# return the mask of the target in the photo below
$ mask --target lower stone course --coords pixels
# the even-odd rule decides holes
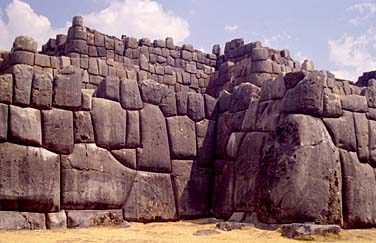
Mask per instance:
[[[45,215],[42,213],[29,213],[25,212],[5,211],[0,211],[0,230],[45,230],[46,228],[45,219]]]

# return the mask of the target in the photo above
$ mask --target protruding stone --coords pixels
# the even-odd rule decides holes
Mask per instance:
[[[166,96],[169,90],[167,85],[160,84],[157,82],[153,80],[145,80],[140,82],[139,86],[140,86],[141,93],[143,101],[146,102],[153,104],[158,105],[162,102],[162,98]]]
[[[40,111],[32,108],[22,108],[15,106],[10,105],[9,128],[9,132],[10,140],[19,143],[38,146],[42,146],[42,137],[41,120],[41,116]]]
[[[172,158],[177,159],[187,159],[194,158],[197,152],[196,149],[196,140],[195,123],[190,119],[186,116],[177,116],[171,117],[166,119],[167,123],[170,145],[171,154]]]
[[[93,107],[92,116],[94,128],[95,138],[96,144],[100,147],[106,148],[110,150],[113,149],[119,149],[125,147],[126,132],[126,111],[122,109],[119,103],[112,101],[104,99],[97,98],[93,98]]]
[[[158,172],[170,172],[171,170],[170,154],[169,147],[169,142],[167,134],[167,129],[165,119],[163,115],[158,106],[147,104],[145,104],[144,108],[140,111],[141,129],[141,145],[142,149],[137,149],[137,165],[139,170],[153,171]]]
[[[18,36],[17,38],[16,36],[14,43],[13,41],[13,46],[12,50],[15,51],[22,51],[37,52],[38,43],[31,37],[27,36]]]
[[[259,93],[260,89],[256,86],[252,84],[248,83],[243,83],[234,88],[231,99],[231,102],[229,106],[229,111],[232,112],[236,112],[245,110],[248,108],[251,101],[259,98]]]
[[[137,171],[136,178],[128,198],[123,206],[123,214],[125,219],[128,220],[145,222],[156,221],[164,221],[176,219],[176,210],[171,178],[169,174],[156,173]]]
[[[92,98],[95,92],[95,89],[81,89],[81,98],[82,102],[81,109],[84,110],[88,111],[92,110]]]
[[[72,26],[84,26],[83,23],[83,17],[81,16],[75,16],[73,17]]]
[[[136,154],[136,149],[122,149],[118,150],[112,150],[111,152],[114,157],[122,164],[127,167],[135,170],[137,169]]]
[[[261,61],[265,60],[269,58],[269,51],[265,48],[256,48],[252,49],[252,61]]]
[[[310,60],[304,60],[304,63],[303,61],[301,68],[303,69],[301,70],[310,71],[314,71],[314,65],[312,61]]]
[[[46,110],[42,111],[42,116],[43,138],[43,147],[47,148],[47,149],[60,154],[69,154],[72,152],[74,144],[73,119],[73,112],[64,110],[56,109]]]
[[[348,95],[344,96],[341,100],[342,108],[346,110],[357,112],[367,112],[368,110],[367,100],[365,96],[355,95]]]
[[[101,209],[120,208],[126,199],[132,186],[136,171],[128,169],[115,160],[109,151],[98,147],[94,144],[76,144],[72,154],[68,156],[62,156],[62,204],[65,209]]]
[[[119,78],[115,77],[111,76],[113,77],[108,76],[100,83],[97,89],[97,93],[96,97],[100,98],[104,98],[109,99],[114,101],[118,101],[120,100],[119,95],[120,86],[120,82]]]
[[[47,212],[59,210],[60,206],[60,159],[59,155],[50,152],[42,148],[6,143],[2,143],[0,146],[0,176],[3,180],[0,180],[0,210],[10,210],[36,212]]]

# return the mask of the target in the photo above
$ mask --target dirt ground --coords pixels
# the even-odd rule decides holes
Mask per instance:
[[[269,231],[257,229],[253,227],[246,227],[241,230],[235,230],[226,232],[215,229],[215,224],[204,224],[202,220],[195,220],[191,221],[184,221],[164,223],[151,223],[147,224],[137,223],[132,223],[130,228],[103,227],[83,229],[78,229],[34,231],[0,231],[0,243],[10,243],[14,242],[21,243],[66,243],[87,242],[91,243],[104,242],[116,243],[131,242],[143,243],[162,242],[201,242],[205,243],[216,242],[241,242],[264,243],[277,243],[300,242],[298,241],[281,237],[279,231]],[[366,230],[343,230],[339,236],[317,237],[309,242],[339,242],[354,243],[363,242],[376,243],[376,229],[368,229]],[[202,229],[215,230],[220,234],[205,235],[195,236],[195,232]]]

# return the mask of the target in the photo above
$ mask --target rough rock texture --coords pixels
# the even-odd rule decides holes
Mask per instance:
[[[93,227],[104,226],[106,225],[102,225],[103,218],[110,216],[117,219],[117,221],[122,221],[122,211],[120,210],[68,210],[66,211],[67,217],[67,227],[70,228],[82,228]],[[118,224],[114,224],[112,225],[116,225]]]
[[[297,223],[293,224],[285,225],[281,226],[282,236],[289,238],[294,238],[298,237],[314,235],[318,235],[325,236],[330,233],[333,234],[339,234],[341,229],[338,225],[324,225],[304,224],[300,224]]]
[[[45,215],[42,213],[34,213],[22,212],[4,211],[0,211],[0,230],[42,230],[46,229],[45,220]]]
[[[95,144],[76,144],[72,154],[68,156],[62,156],[62,204],[64,209],[113,209],[120,208],[126,199],[132,186],[136,171],[126,168],[113,157],[110,152],[104,149],[96,147]]]
[[[62,211],[58,212],[50,213],[46,214],[46,225],[48,229],[66,229],[67,227],[67,217],[65,211]]]
[[[0,146],[0,176],[0,199],[0,210],[14,210],[34,212],[47,212],[59,210],[60,206],[60,159],[59,155],[50,152],[42,148],[18,145],[9,143],[2,143]]]
[[[175,159],[185,159],[194,158],[196,155],[196,140],[195,123],[190,119],[186,116],[174,116],[176,117],[167,118],[167,124],[168,132],[170,140],[170,145],[171,157]]]
[[[27,65],[15,65],[13,68],[14,79],[13,82],[14,82],[13,101],[14,104],[22,106],[26,106],[30,104],[31,90],[32,85],[33,71],[32,67],[31,67]]]
[[[124,219],[145,222],[154,221],[163,221],[176,219],[176,211],[172,185],[170,175],[168,174],[146,172],[138,171],[132,188],[126,201],[123,207]]]

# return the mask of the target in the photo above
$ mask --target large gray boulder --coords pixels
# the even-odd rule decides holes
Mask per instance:
[[[62,165],[62,207],[66,209],[119,209],[127,198],[133,183],[136,172],[124,166],[115,159],[109,151],[98,147],[94,144],[76,144],[71,155],[62,155]]]
[[[53,82],[51,74],[46,73],[42,72],[44,73],[34,73],[32,86],[31,97],[31,105],[39,109],[51,109],[52,105],[53,86]]]
[[[196,161],[186,160],[172,160],[172,178],[175,196],[177,205],[176,205],[179,217],[180,218],[203,217],[209,214],[210,197],[209,197],[211,189],[211,170],[208,168],[200,168]]]
[[[43,140],[43,147],[47,148],[47,149],[60,154],[69,154],[72,152],[74,144],[73,112],[59,109],[54,109],[50,110],[46,110],[42,111],[42,118]]]
[[[153,80],[149,79],[148,80],[144,80],[139,83],[140,91],[141,89],[142,100],[145,102],[150,103],[155,105],[159,105],[162,101],[162,98],[166,96],[169,90],[167,85],[161,84]]]
[[[137,148],[137,165],[139,170],[153,171],[158,172],[170,172],[171,170],[169,143],[166,124],[165,119],[163,115],[158,106],[153,105],[149,104],[145,104],[143,109],[140,112],[141,136],[141,148]]]
[[[170,149],[172,158],[177,159],[186,159],[193,158],[197,155],[196,144],[196,140],[195,123],[190,119],[186,116],[175,116],[166,119],[167,121],[168,135],[169,133]]]
[[[41,111],[31,108],[23,108],[11,105],[9,112],[9,132],[10,140],[16,142],[30,145],[41,146],[42,144],[42,140],[41,117]]]
[[[360,163],[357,157],[356,153],[340,150],[343,182],[343,202],[344,226],[345,228],[362,227],[372,227],[376,225],[376,209],[375,205],[376,197],[376,180],[374,172],[370,165]]]
[[[53,103],[55,107],[70,109],[75,110],[79,109],[81,106],[81,92],[82,74],[81,69],[71,66],[69,66],[60,72],[63,73],[57,75],[54,80],[54,98]]]
[[[171,178],[169,174],[156,173],[137,171],[136,178],[128,198],[123,205],[123,214],[125,219],[128,220],[145,222],[156,221],[162,221],[173,220],[177,218],[176,211],[175,202]]]
[[[340,183],[340,165],[338,149],[334,145],[321,119],[311,117],[304,115],[289,115],[280,122],[276,133],[267,145],[260,160],[260,164],[261,170],[257,180],[257,186],[258,190],[257,197],[257,214],[261,221],[267,223],[315,222],[322,224],[340,224],[342,219],[341,196],[338,192],[341,190]]]
[[[107,76],[99,85],[97,89],[96,97],[100,98],[104,98],[116,101],[119,101],[120,81],[118,77],[108,76]]]
[[[122,108],[118,102],[108,100],[99,98],[93,98],[92,102],[93,102],[92,118],[93,122],[95,137],[96,144],[100,147],[102,147],[110,150],[115,149],[120,149],[125,147],[126,135],[126,111],[122,109]]]
[[[187,114],[192,120],[196,122],[201,120],[205,118],[204,99],[202,95],[197,93],[188,93],[188,99]]]
[[[0,146],[0,176],[0,202],[0,210],[13,210],[35,212],[46,212],[59,210],[60,206],[60,156],[41,148],[19,145],[8,143],[2,143]]]

